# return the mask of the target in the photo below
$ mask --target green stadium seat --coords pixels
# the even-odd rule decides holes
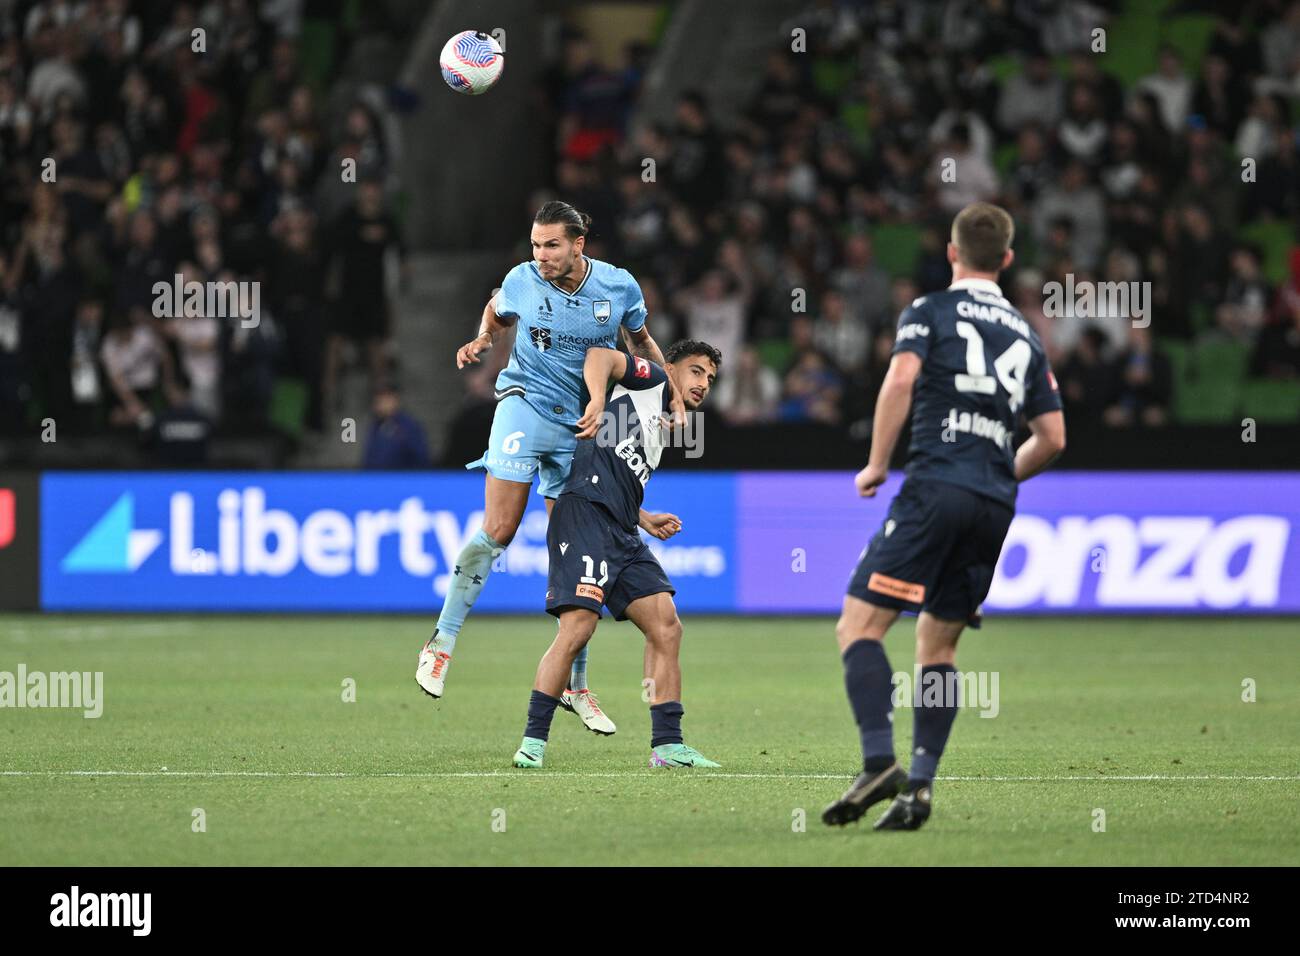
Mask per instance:
[[[994,155],[994,164],[997,174],[1005,180],[1018,155],[1018,147],[1016,143],[1005,143],[997,148]]]
[[[280,378],[274,385],[267,417],[271,425],[288,435],[295,438],[301,437],[303,431],[305,414],[308,402],[308,391],[305,383],[298,379],[290,378]]]
[[[1017,56],[1008,54],[994,57],[985,62],[985,66],[994,79],[1000,84],[1004,83],[1012,77],[1020,75],[1022,71],[1022,62]]]
[[[1279,423],[1294,423],[1300,421],[1300,382],[1264,380],[1254,380],[1244,383],[1241,392],[1241,413],[1260,422]]]
[[[1211,339],[1196,343],[1193,350],[1193,373],[1199,382],[1206,383],[1239,385],[1245,378],[1252,347],[1238,342]]]
[[[1260,247],[1263,253],[1262,270],[1269,281],[1276,285],[1286,281],[1289,265],[1289,258],[1291,250],[1297,243],[1295,231],[1291,223],[1284,220],[1260,220],[1241,227],[1236,235],[1239,240],[1252,243]]]
[[[298,53],[302,75],[313,88],[319,90],[329,89],[334,57],[336,33],[334,24],[327,20],[308,17],[303,20],[298,42]]]
[[[813,61],[812,70],[812,77],[814,85],[820,94],[829,98],[838,98],[840,94],[847,86],[856,67],[853,62],[842,58],[820,57]]]
[[[870,149],[872,138],[869,109],[866,103],[847,100],[841,105],[839,116],[840,121],[854,145],[861,151],[866,151]]]
[[[1178,340],[1166,341],[1161,340],[1156,349],[1170,361],[1172,375],[1174,383],[1181,383],[1188,374],[1189,356],[1189,351],[1187,343]]]
[[[772,369],[780,374],[784,373],[790,362],[793,355],[793,349],[789,341],[782,339],[771,339],[758,342],[756,346],[762,364]]]
[[[894,278],[902,276],[909,277],[914,275],[921,250],[921,229],[917,226],[909,224],[881,224],[872,229],[872,235],[876,261]]]
[[[1179,50],[1184,59],[1184,69],[1192,76],[1197,76],[1215,24],[1215,17],[1203,14],[1190,14],[1174,17],[1165,22],[1161,31],[1162,40]]]
[[[1127,4],[1122,13],[1111,20],[1106,33],[1106,52],[1101,59],[1101,67],[1119,79],[1126,88],[1131,87],[1138,79],[1155,71],[1157,64],[1157,50],[1161,16],[1169,4],[1169,0],[1141,0]]]

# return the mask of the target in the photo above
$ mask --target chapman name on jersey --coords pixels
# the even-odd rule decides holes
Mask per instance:
[[[587,349],[594,347],[617,348],[619,326],[635,333],[645,326],[646,310],[641,290],[631,274],[606,262],[584,257],[588,270],[581,284],[571,294],[541,277],[533,260],[519,264],[507,274],[494,303],[498,316],[516,317],[516,336],[508,365],[499,373],[496,385],[497,401],[518,394],[545,417],[573,427],[582,411],[582,371]]]
[[[1003,296],[996,282],[967,278],[954,283],[947,290],[920,297],[901,313],[893,352],[912,351],[923,360],[913,395],[912,435],[906,471],[909,476],[945,481],[1014,506],[1017,489],[1014,473],[1014,437],[1020,414],[1029,419],[1063,407],[1041,340],[1020,313]]]
[[[664,443],[661,421],[669,411],[670,399],[665,369],[643,358],[629,356],[625,374],[608,394],[604,415],[604,423],[595,438],[578,441],[568,482],[563,493],[580,496],[603,506],[626,531],[635,532],[646,485],[661,459]]]

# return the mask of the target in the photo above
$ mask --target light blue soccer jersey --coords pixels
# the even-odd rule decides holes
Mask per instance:
[[[618,348],[618,326],[636,332],[645,326],[646,310],[641,290],[630,273],[605,262],[585,257],[587,273],[579,287],[571,294],[542,278],[533,260],[519,264],[507,274],[495,303],[497,315],[516,317],[516,337],[508,365],[500,372],[496,384],[498,401],[515,394],[523,397],[543,418],[574,427],[582,412],[583,367],[587,350],[593,347]]]

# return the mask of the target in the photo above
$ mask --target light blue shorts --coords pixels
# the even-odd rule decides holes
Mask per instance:
[[[481,458],[466,465],[466,469],[485,468],[489,474],[499,479],[531,484],[534,476],[540,472],[539,494],[548,498],[557,498],[568,479],[576,446],[576,434],[574,430],[544,417],[521,396],[511,395],[500,401],[496,407],[487,450]]]

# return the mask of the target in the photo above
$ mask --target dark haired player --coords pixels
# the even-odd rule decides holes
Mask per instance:
[[[699,408],[712,387],[722,356],[703,342],[685,341],[670,346],[665,367],[614,350],[592,349],[587,353],[583,375],[591,398],[579,423],[579,440],[569,480],[555,505],[548,530],[549,569],[546,610],[559,619],[559,633],[539,664],[529,704],[524,738],[512,761],[516,767],[541,768],[551,721],[575,657],[588,644],[606,606],[616,620],[632,620],[646,637],[645,674],[651,679],[651,767],[719,767],[682,741],[681,673],[678,658],[682,629],[672,597],[675,592],[665,572],[636,531],[645,486],[658,465],[664,444],[671,381],[689,409]],[[675,516],[664,514],[674,534],[681,526]],[[610,381],[615,383],[606,408],[606,392]]]
[[[835,632],[844,663],[846,691],[859,729],[864,765],[850,789],[823,812],[824,823],[838,826],[858,820],[873,803],[894,798],[875,829],[918,829],[930,815],[932,782],[958,708],[955,648],[964,626],[976,626],[1013,513],[1018,484],[1043,470],[1066,446],[1061,400],[1039,337],[1003,295],[995,280],[1011,264],[1014,223],[1004,209],[977,202],[956,215],[946,253],[954,274],[949,289],[916,299],[900,316],[892,360],[878,397],[869,463],[854,479],[861,496],[872,497],[887,477],[887,467],[911,405],[912,431],[905,481],[852,576]],[[914,703],[913,757],[907,774],[897,765],[893,747],[890,668],[882,638],[902,609],[919,613],[916,634],[922,693]],[[1032,436],[1013,452],[1013,438],[1022,413]]]
[[[621,327],[632,353],[662,363],[662,354],[648,331],[643,297],[635,279],[625,270],[582,254],[592,218],[567,203],[551,200],[537,211],[531,230],[532,261],[519,264],[507,274],[497,295],[484,308],[480,335],[457,351],[457,368],[475,365],[509,327],[518,325],[511,356],[496,382],[497,405],[486,454],[465,467],[486,469],[483,525],[458,555],[435,632],[419,653],[416,681],[429,696],[441,698],[455,644],[466,617],[482,589],[496,559],[512,541],[523,515],[534,475],[540,474],[539,492],[546,500],[548,514],[567,477],[576,442],[576,423],[580,414],[584,357],[589,348],[615,348]],[[562,703],[595,732],[608,735],[617,730],[587,686],[585,653],[576,662]],[[665,528],[646,515],[642,527],[658,537],[666,537]],[[674,396],[674,409],[685,416],[680,398]]]

